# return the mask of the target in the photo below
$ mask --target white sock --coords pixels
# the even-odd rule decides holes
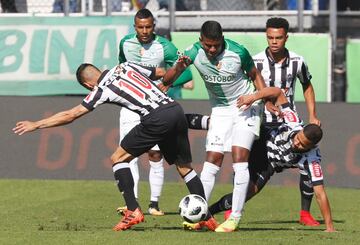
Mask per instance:
[[[250,176],[249,178],[248,162],[238,162],[240,163],[235,163],[233,164],[233,168],[235,173],[234,180],[234,185],[232,201],[232,211],[231,216],[235,218],[240,218],[245,202],[248,187]]]
[[[136,199],[138,199],[138,191],[139,175],[138,162],[138,158],[134,158],[131,162],[130,160],[129,166],[134,180],[134,194]]]
[[[161,194],[162,189],[164,181],[164,174],[163,159],[161,159],[161,160],[157,162],[149,161],[150,165],[149,179],[150,187],[151,192],[150,201],[158,201]]]
[[[210,199],[211,193],[215,183],[215,179],[217,173],[220,169],[221,168],[212,163],[208,162],[204,162],[203,169],[201,173],[201,177],[200,178],[204,188],[205,196],[207,201]]]

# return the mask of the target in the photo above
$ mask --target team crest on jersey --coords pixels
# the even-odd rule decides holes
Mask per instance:
[[[287,79],[286,80],[288,84],[291,84],[294,79],[293,78],[292,74],[288,74],[287,77]]]
[[[218,62],[217,66],[216,64],[216,69],[219,70],[221,69],[223,64],[221,63],[223,62]]]
[[[315,161],[313,161],[312,164],[312,168],[314,176],[318,178],[322,177],[323,175],[321,167],[319,163]]]

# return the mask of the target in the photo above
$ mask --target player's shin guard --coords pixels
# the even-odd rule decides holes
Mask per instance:
[[[134,185],[134,181],[129,167],[129,163],[116,163],[113,165],[113,169],[115,180],[117,181],[118,189],[122,191],[128,210],[134,211],[135,209],[139,207],[139,206],[135,198],[134,191],[133,192]]]
[[[164,181],[164,174],[163,159],[162,159],[158,162],[149,161],[150,165],[149,181],[150,185],[151,194],[150,201],[158,202],[159,198],[160,197]]]
[[[234,186],[232,202],[232,213],[231,215],[235,218],[239,218],[243,209],[247,193],[248,186],[250,177],[249,176],[248,166],[248,162],[242,162],[240,163],[235,163],[233,164],[233,168],[235,173],[234,180]]]
[[[219,167],[212,163],[208,162],[204,162],[203,169],[201,173],[201,177],[200,178],[204,188],[206,199],[207,200],[209,200],[211,195],[212,190],[214,186],[217,172],[220,170],[220,167]]]
[[[134,159],[130,161],[129,165],[134,182],[134,193],[136,200],[138,197],[138,193],[139,175],[138,162],[139,158],[134,158]]]
[[[308,175],[302,174],[300,174],[300,181],[299,185],[301,196],[301,209],[305,211],[310,211],[311,204],[314,193],[313,187]]]

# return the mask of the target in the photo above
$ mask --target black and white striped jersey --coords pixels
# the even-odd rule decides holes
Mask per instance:
[[[282,110],[284,121],[278,128],[274,129],[270,132],[270,137],[267,142],[267,154],[269,162],[276,171],[281,171],[285,168],[299,168],[301,172],[305,172],[309,177],[314,185],[318,185],[323,183],[323,176],[320,164],[321,160],[320,149],[316,147],[306,152],[300,153],[294,152],[292,148],[294,135],[302,129],[302,124],[296,112],[291,109],[289,104],[287,104],[282,106]]]
[[[98,82],[99,85],[92,90],[82,102],[83,106],[90,110],[94,109],[99,105],[105,103],[112,103],[129,109],[135,112],[141,116],[145,116],[155,109],[162,105],[173,103],[175,102],[162,92],[151,79],[155,79],[155,68],[151,67],[145,67],[129,62],[125,62],[109,70],[103,72]]]
[[[293,52],[286,50],[286,57],[282,64],[276,63],[270,55],[269,52],[269,47],[265,50],[252,57],[253,58],[255,65],[260,72],[264,79],[266,86],[275,87],[281,88],[288,100],[294,110],[296,111],[294,100],[296,80],[298,78],[301,84],[305,85],[309,84],[312,77],[309,71],[306,63],[303,57]],[[263,116],[263,124],[271,123],[282,122],[282,120],[269,112],[265,108]]]

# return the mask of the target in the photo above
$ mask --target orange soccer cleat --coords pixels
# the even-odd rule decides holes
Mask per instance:
[[[319,222],[314,219],[310,213],[310,212],[302,210],[300,212],[300,218],[299,223],[306,226],[319,226],[320,224]]]
[[[205,221],[201,221],[197,223],[190,223],[185,221],[184,223],[183,221],[183,228],[186,230],[202,230],[202,228],[207,228],[208,230],[215,231],[215,230],[218,226],[218,224],[214,217],[211,217],[211,218]]]
[[[113,227],[114,232],[115,231],[126,230],[130,228],[134,225],[144,221],[144,215],[140,209],[141,208],[137,208],[137,209],[133,211],[129,210],[126,211],[125,215],[116,226]]]

